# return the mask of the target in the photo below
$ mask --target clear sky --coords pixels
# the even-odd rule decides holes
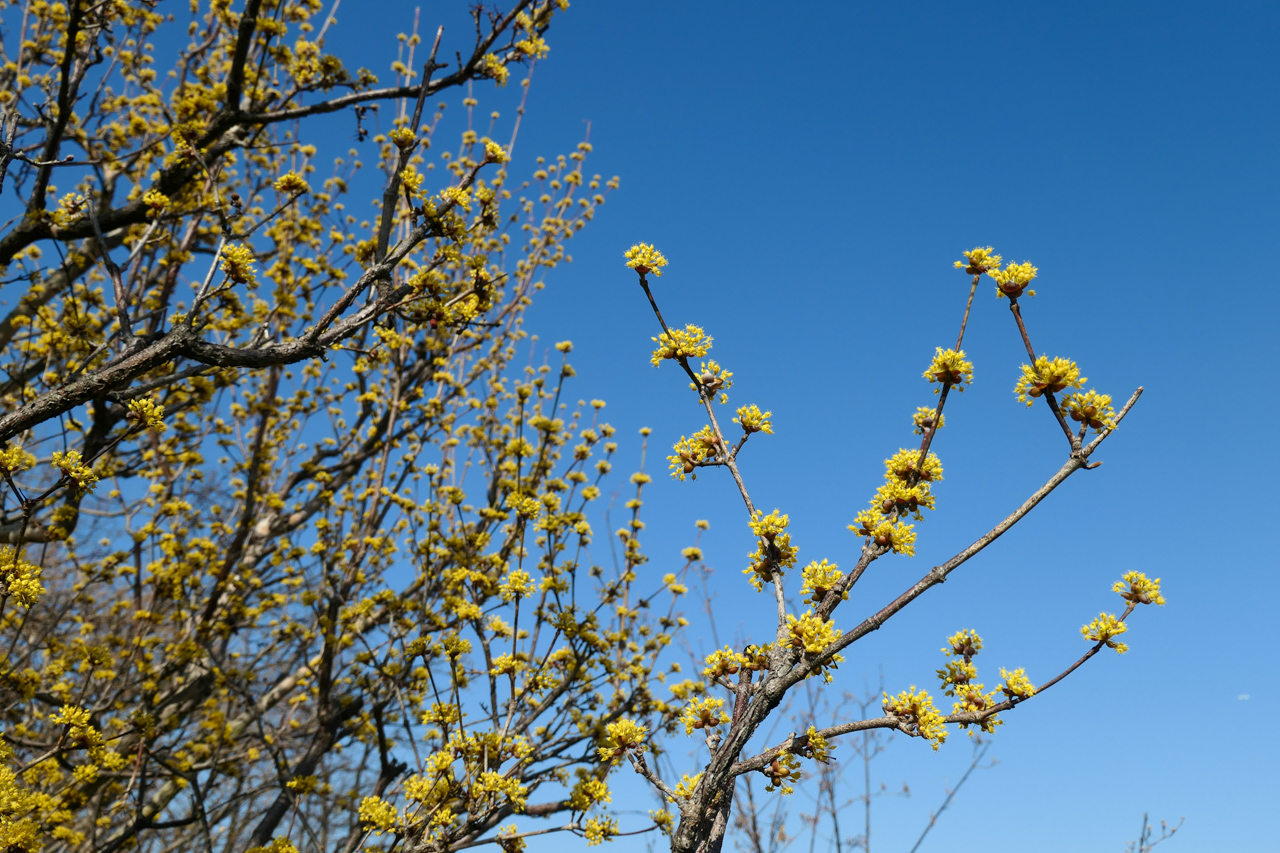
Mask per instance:
[[[1009,260],[1031,260],[1042,272],[1025,310],[1036,350],[1077,359],[1093,386],[1122,400],[1141,384],[1147,393],[1099,454],[1103,467],[1077,475],[1011,533],[850,653],[837,686],[858,691],[883,668],[889,689],[935,685],[945,635],[972,626],[988,640],[979,670],[1021,666],[1042,682],[1085,650],[1077,628],[1101,610],[1120,609],[1109,583],[1130,568],[1163,578],[1169,606],[1134,614],[1127,655],[1106,654],[1007,718],[992,750],[1001,765],[970,782],[922,850],[972,850],[1011,843],[1046,853],[1123,849],[1143,814],[1188,821],[1168,851],[1276,849],[1269,814],[1280,791],[1270,714],[1277,701],[1274,648],[1277,537],[1274,457],[1261,440],[1275,432],[1274,367],[1280,75],[1273,57],[1280,7],[1265,3],[729,3],[577,1],[548,34],[552,54],[537,69],[513,172],[533,156],[570,150],[589,119],[595,150],[587,170],[621,175],[621,188],[572,247],[575,263],[552,273],[527,325],[546,342],[573,338],[578,396],[602,398],[633,459],[640,425],[654,427],[647,539],[654,574],[673,568],[699,517],[713,524],[705,540],[721,634],[766,638],[771,603],[753,593],[739,574],[752,540],[725,471],[680,484],[664,476],[666,447],[703,423],[675,366],[647,364],[656,325],[621,255],[635,241],[655,242],[672,263],[655,288],[670,323],[701,323],[716,339],[715,355],[737,374],[732,400],[773,410],[777,435],[751,442],[740,461],[757,503],[789,513],[802,562],[823,557],[852,566],[858,543],[844,528],[881,480],[883,458],[911,442],[910,413],[933,398],[921,376],[935,345],[953,343],[968,279],[950,266],[963,248],[991,244]],[[984,279],[965,344],[977,370],[973,389],[948,401],[948,425],[934,445],[947,469],[935,512],[920,527],[917,557],[882,559],[839,613],[852,625],[1002,518],[1064,461],[1063,440],[1045,409],[1025,410],[1010,393],[1025,357],[1007,309]],[[877,850],[905,850],[969,757],[963,735],[938,751],[899,737],[875,770],[891,787],[908,780],[917,796],[877,804]],[[359,9],[349,0],[338,13],[345,30]]]
[[[552,52],[536,69],[512,173],[532,171],[532,157],[571,151],[591,121],[591,171],[621,176],[621,188],[571,247],[575,263],[551,272],[526,324],[546,344],[572,338],[576,397],[602,399],[623,444],[617,482],[639,461],[639,427],[652,426],[645,540],[655,577],[675,568],[701,517],[721,640],[769,640],[772,600],[754,593],[740,574],[753,541],[727,472],[708,470],[695,482],[671,482],[663,459],[673,441],[704,424],[678,368],[648,364],[656,324],[621,254],[636,241],[654,242],[671,261],[654,290],[671,324],[698,323],[716,338],[713,355],[736,374],[731,399],[773,411],[776,435],[754,437],[739,460],[757,505],[788,513],[802,563],[823,557],[851,568],[860,542],[844,529],[881,481],[885,457],[915,442],[909,416],[935,399],[921,375],[936,346],[953,344],[969,281],[950,265],[975,244],[1039,266],[1038,296],[1023,303],[1036,351],[1075,358],[1095,388],[1123,400],[1140,384],[1147,393],[1098,454],[1102,468],[1077,474],[1013,531],[847,654],[833,689],[860,692],[883,672],[888,690],[935,686],[945,636],[972,627],[988,641],[977,663],[990,687],[1002,665],[1046,681],[1087,649],[1077,629],[1100,611],[1122,610],[1109,585],[1128,569],[1162,577],[1169,606],[1136,612],[1123,657],[1107,651],[1050,691],[1006,716],[991,753],[1001,764],[969,782],[921,851],[1015,846],[1045,853],[1122,850],[1145,812],[1187,825],[1162,852],[1273,850],[1280,757],[1267,708],[1276,706],[1277,536],[1274,458],[1261,439],[1276,432],[1275,365],[1280,71],[1274,58],[1280,6],[1273,3],[803,3],[576,0],[547,35]],[[855,624],[1008,514],[1065,460],[1064,440],[1042,403],[1027,411],[1011,393],[1025,355],[1006,306],[983,279],[964,347],[977,368],[973,388],[948,400],[947,425],[933,445],[947,470],[935,511],[918,528],[917,557],[879,560],[837,615],[842,628]],[[899,737],[875,766],[877,781],[911,784],[915,797],[877,801],[876,851],[906,851],[970,755],[961,733],[939,750]],[[328,49],[389,79],[395,33],[412,25],[413,1],[344,0]],[[466,49],[464,2],[421,4],[424,37],[446,15],[445,53]],[[499,93],[477,86],[481,109],[513,114],[514,85]],[[706,620],[691,612],[694,648],[712,648]],[[618,853],[643,850],[644,840],[621,839]]]

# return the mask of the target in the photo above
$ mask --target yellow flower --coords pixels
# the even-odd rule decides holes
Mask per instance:
[[[807,741],[803,751],[807,757],[824,764],[828,763],[830,759],[830,752],[834,749],[818,731],[815,726],[810,725],[806,732]]]
[[[28,609],[34,605],[45,590],[40,582],[41,568],[25,560],[12,545],[0,546],[0,599],[11,597],[22,606]]]
[[[505,149],[500,145],[490,140],[485,140],[486,162],[500,163],[499,164],[508,162],[509,156]]]
[[[358,812],[361,823],[373,829],[375,836],[393,830],[398,820],[398,812],[395,806],[376,796],[366,796],[361,802]]]
[[[723,711],[724,699],[718,698],[704,698],[691,700],[684,709],[682,716],[687,735],[692,734],[695,729],[711,729],[731,721],[729,715]]]
[[[989,246],[984,248],[979,247],[963,252],[965,260],[954,262],[955,268],[962,269],[969,275],[979,275],[985,272],[990,272],[998,268],[1002,260],[1000,255],[993,254],[993,248]]]
[[[631,247],[624,255],[627,260],[627,266],[637,271],[642,277],[652,271],[656,276],[661,277],[661,269],[667,265],[667,260],[655,247],[649,244],[640,243]]]
[[[440,195],[445,205],[456,204],[469,212],[471,208],[472,197],[469,190],[458,187],[450,187],[441,191]]]
[[[65,452],[56,452],[52,454],[51,464],[80,489],[86,491],[91,491],[98,478],[91,468],[83,463],[80,451],[76,450],[72,450]]]
[[[853,523],[846,528],[860,536],[871,536],[876,546],[892,548],[892,552],[914,557],[914,542],[918,536],[913,531],[914,526],[900,521],[891,522],[884,519],[878,509],[868,509],[858,513]]]
[[[957,700],[953,705],[953,713],[978,712],[986,711],[994,702],[995,691],[984,692],[984,684],[972,682],[956,687],[953,694]],[[982,731],[991,732],[1003,722],[993,715],[981,719],[977,724]],[[967,728],[972,723],[960,722],[961,728]]]
[[[895,553],[911,556],[915,556],[914,543],[918,535],[914,533],[914,525],[897,522],[881,521],[870,534],[874,543],[881,547],[889,547]]]
[[[786,533],[785,529],[789,522],[789,516],[781,515],[777,509],[767,516],[758,510],[750,523],[751,530],[758,538],[756,550],[747,556],[752,564],[743,572],[757,591],[762,591],[764,583],[772,582],[776,570],[787,568],[795,564],[798,548],[791,545],[790,534]]]
[[[405,150],[412,149],[418,141],[415,133],[410,127],[400,127],[393,130],[389,133],[389,138],[396,147],[401,150]]]
[[[239,245],[226,245],[222,253],[222,270],[230,280],[239,283],[256,284],[256,274],[252,267],[255,260],[252,250],[245,246]]]
[[[682,773],[682,780],[676,786],[674,790],[675,795],[682,799],[686,799],[692,795],[695,789],[702,778],[703,773],[699,773],[692,777]]]
[[[583,833],[587,841],[587,846],[595,846],[619,834],[618,824],[614,819],[606,817],[588,819],[583,826]]]
[[[799,760],[794,754],[787,752],[777,757],[768,765],[761,769],[761,773],[770,780],[766,787],[766,791],[779,790],[782,795],[791,795],[795,789],[788,783],[798,781],[803,777],[800,769]]]
[[[1115,412],[1111,405],[1112,401],[1110,396],[1091,390],[1083,394],[1074,391],[1064,396],[1061,405],[1062,411],[1078,422],[1086,424],[1097,432],[1115,428]]]
[[[0,472],[11,475],[30,468],[37,463],[36,457],[19,446],[6,446],[5,450],[0,454]]]
[[[1105,643],[1107,647],[1115,649],[1119,654],[1127,651],[1127,645],[1112,639],[1128,631],[1128,626],[1111,614],[1101,613],[1093,620],[1088,625],[1082,626],[1081,631],[1086,640],[1096,643]]]
[[[982,648],[983,642],[980,636],[971,629],[964,629],[947,638],[948,646],[941,649],[946,655],[963,658],[966,663],[970,662]]]
[[[1011,263],[1003,270],[992,271],[991,275],[997,283],[997,295],[1002,298],[1006,296],[1016,298],[1022,294],[1025,289],[1037,275],[1038,269],[1029,262],[1018,264]],[[1035,296],[1035,290],[1027,292],[1031,296]]]
[[[1148,579],[1144,573],[1132,571],[1126,573],[1121,580],[1116,582],[1113,586],[1113,591],[1118,592],[1125,601],[1131,604],[1149,604],[1164,605],[1166,601],[1160,592],[1160,579]]]
[[[959,351],[937,347],[936,354],[929,367],[922,376],[932,383],[955,386],[957,390],[962,391],[972,382],[973,372],[973,365],[964,358],[965,354],[963,350]],[[935,389],[936,394],[940,389]]]
[[[931,407],[918,407],[913,417],[914,433],[923,435],[926,430],[934,430],[942,428],[945,424],[945,416],[938,414],[936,409]]]
[[[285,195],[294,196],[305,194],[309,192],[310,188],[307,182],[295,172],[291,170],[282,176],[274,182],[274,188],[279,192]]]
[[[921,518],[920,507],[933,509],[935,505],[935,498],[930,492],[928,483],[919,483],[909,486],[902,482],[892,480],[879,487],[872,501],[873,508],[878,508],[881,513],[887,515],[895,511],[902,515],[913,513],[917,519]]]
[[[885,693],[882,707],[886,715],[898,717],[911,735],[923,737],[931,741],[934,751],[944,742],[948,734],[942,716],[935,707],[927,691],[917,691],[913,684],[909,691],[900,692],[895,698]]]
[[[834,627],[834,620],[823,620],[810,610],[798,617],[788,613],[787,617],[790,643],[793,648],[802,649],[809,654],[819,654],[841,637],[842,632]]]
[[[606,738],[604,746],[597,748],[601,761],[617,764],[629,751],[643,752],[644,748],[643,743],[647,730],[645,726],[628,719],[623,719],[606,725]]]
[[[611,803],[611,794],[607,785],[604,781],[590,776],[584,768],[578,768],[578,780],[571,791],[568,801],[571,811],[581,813],[588,811],[591,807],[598,803]]]
[[[528,57],[535,59],[541,59],[545,57],[549,51],[549,47],[546,43],[540,36],[531,35],[527,38],[516,42],[514,46],[516,50]]]
[[[530,595],[534,588],[530,574],[522,570],[513,570],[500,582],[499,590],[503,600],[508,602]]]
[[[510,74],[509,70],[497,55],[490,53],[483,56],[483,73],[487,76],[495,80],[499,88],[505,86],[509,79]]]
[[[658,348],[654,350],[651,356],[651,363],[657,368],[663,360],[670,359],[682,360],[692,357],[704,357],[712,346],[712,338],[700,327],[690,324],[683,330],[676,328],[671,329],[670,334],[664,332],[658,337],[650,339],[658,344]]]
[[[742,426],[744,433],[749,434],[757,432],[763,432],[769,434],[773,433],[771,422],[771,411],[761,412],[755,404],[737,408],[737,416],[734,421]]]
[[[1031,407],[1035,399],[1046,393],[1056,393],[1067,388],[1081,388],[1088,378],[1082,377],[1076,363],[1068,359],[1055,357],[1051,359],[1043,355],[1036,359],[1034,366],[1024,364],[1021,368],[1022,374],[1014,389],[1020,401]]]
[[[1024,668],[1019,668],[1011,672],[1001,668],[1000,672],[1003,682],[1000,688],[1008,698],[1029,698],[1036,694],[1036,689],[1026,676]]]
[[[683,481],[686,475],[691,475],[696,479],[695,468],[707,460],[714,460],[718,455],[719,442],[709,426],[705,426],[692,436],[687,438],[683,436],[673,447],[673,455],[667,457],[674,478]]]
[[[942,473],[943,469],[937,456],[932,453],[928,454],[922,467],[918,471],[916,467],[920,457],[920,450],[901,449],[891,458],[885,460],[886,470],[886,479],[899,481],[905,484],[914,481],[936,482],[943,479]]]
[[[146,210],[146,214],[148,218],[153,218],[160,215],[170,205],[170,200],[166,195],[155,190],[148,190],[143,196],[142,200]]]
[[[727,395],[723,393],[732,388],[732,372],[725,370],[714,360],[707,360],[703,365],[698,381],[709,394],[713,395],[719,392],[721,404],[727,402]],[[699,384],[690,383],[689,388],[695,392],[699,392]]]
[[[706,657],[704,663],[703,675],[708,678],[721,678],[738,674],[742,665],[747,662],[746,658],[726,646],[724,649],[715,651]]]
[[[152,397],[131,399],[128,404],[128,417],[140,426],[160,432],[167,427],[163,421],[164,407],[157,402]]]
[[[805,566],[802,572],[803,581],[801,589],[801,595],[808,595],[810,603],[816,606],[820,605],[828,592],[836,587],[843,578],[843,573],[837,568],[837,564],[830,563],[825,558],[821,562],[815,561]],[[849,594],[845,591],[843,598],[847,600]]]
[[[936,671],[943,685],[943,694],[954,697],[956,688],[967,684],[977,677],[976,666],[966,661],[949,661],[943,669]]]

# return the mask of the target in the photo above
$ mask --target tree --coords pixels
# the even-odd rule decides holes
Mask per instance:
[[[512,851],[524,844],[503,822],[513,814],[565,817],[557,826],[599,838],[611,825],[581,816],[607,793],[597,752],[604,724],[624,714],[663,724],[649,685],[675,618],[649,619],[631,576],[601,580],[582,555],[592,535],[585,511],[616,450],[597,403],[567,408],[568,342],[547,362],[515,369],[525,306],[615,184],[584,172],[587,141],[516,186],[507,174],[508,149],[472,127],[477,101],[468,95],[460,145],[427,162],[443,112],[427,99],[476,81],[499,86],[548,52],[543,34],[565,3],[516,0],[506,12],[474,7],[474,33],[455,55],[437,29],[427,56],[416,32],[402,36],[390,84],[325,52],[331,19],[317,0],[214,0],[179,23],[149,2],[32,2],[5,10],[2,167],[21,209],[0,235],[6,294],[17,298],[3,321],[0,600],[4,637],[0,847],[25,850],[352,849],[381,842],[407,849],[457,849],[493,841]],[[346,206],[366,185],[359,152],[372,153],[382,177],[378,215],[364,222]],[[337,157],[332,175],[320,178],[322,157]],[[627,571],[644,559],[629,543]]]
[[[0,710],[0,846],[65,850],[459,850],[488,843],[516,852],[532,834],[572,832],[594,845],[624,830],[609,811],[609,774],[625,759],[679,807],[678,821],[664,806],[636,831],[669,830],[676,851],[720,849],[737,777],[759,770],[784,791],[801,758],[826,759],[831,738],[879,726],[941,742],[947,722],[986,728],[1034,691],[1020,670],[1004,676],[1001,703],[973,681],[977,635],[958,633],[944,683],[962,708],[944,717],[921,690],[886,699],[884,717],[809,731],[747,757],[743,750],[784,696],[991,542],[1088,459],[1138,398],[1114,414],[1103,394],[1053,394],[1080,385],[1072,363],[1031,359],[1024,391],[1049,403],[1072,444],[1068,463],[1008,520],[857,627],[840,633],[831,614],[872,559],[912,550],[907,514],[933,504],[929,486],[942,472],[930,450],[948,393],[972,375],[958,343],[929,368],[942,393],[935,410],[916,415],[922,448],[895,456],[878,502],[855,523],[864,539],[859,565],[847,575],[825,562],[804,569],[805,614],[788,602],[782,578],[794,561],[784,515],[756,513],[735,458],[750,434],[771,431],[767,411],[738,409],[743,438],[730,448],[713,408],[732,376],[704,357],[711,341],[698,328],[664,329],[653,361],[676,360],[694,385],[710,423],[670,457],[677,477],[719,465],[735,476],[760,544],[748,576],[779,602],[771,643],[713,653],[700,678],[674,679],[665,650],[685,623],[677,611],[701,552],[694,541],[680,570],[641,580],[644,472],[637,471],[613,570],[592,562],[592,508],[618,449],[598,401],[570,403],[570,342],[539,350],[521,328],[524,309],[615,183],[584,172],[589,141],[515,185],[506,169],[522,104],[505,147],[475,127],[474,82],[500,85],[547,54],[546,32],[564,2],[515,0],[507,12],[477,6],[465,53],[434,32],[426,57],[416,30],[401,37],[391,85],[325,51],[332,14],[317,0],[211,0],[183,26],[147,2],[34,0],[6,9],[0,88],[0,183],[22,207],[0,233],[8,312],[0,323],[0,536]],[[680,730],[710,734],[704,773],[668,787],[644,757]],[[1087,626],[1093,653],[1116,641],[1134,604],[1160,601],[1158,583],[1135,574],[1124,582],[1130,610]],[[446,108],[426,100],[466,83],[466,127],[457,148],[429,160]],[[1017,300],[1035,270],[973,252],[968,272],[995,274],[1023,330]],[[368,187],[360,152],[373,150],[378,214],[366,222],[346,207]],[[657,314],[645,275],[666,262],[643,246],[630,259]],[[317,176],[321,157],[336,158],[330,177]]]
[[[784,581],[798,561],[785,514],[758,509],[738,464],[738,455],[753,435],[772,433],[771,415],[754,404],[737,407],[734,420],[742,434],[730,440],[715,412],[726,403],[733,373],[708,357],[713,340],[700,325],[669,326],[651,289],[648,275],[660,277],[668,261],[655,247],[641,242],[625,254],[660,328],[651,363],[676,362],[705,411],[707,425],[676,443],[669,459],[673,476],[681,480],[706,467],[726,468],[738,489],[757,546],[744,573],[758,592],[771,591],[777,607],[771,642],[715,651],[705,659],[704,678],[728,698],[706,696],[687,703],[681,715],[688,733],[705,732],[706,753],[700,771],[669,785],[645,760],[645,731],[627,718],[608,726],[611,741],[601,755],[616,763],[624,759],[680,810],[670,846],[678,853],[719,852],[729,825],[738,778],[759,771],[770,780],[766,790],[788,794],[801,775],[801,758],[824,764],[831,759],[832,739],[855,732],[887,728],[928,740],[936,750],[948,735],[948,723],[989,733],[1003,721],[997,716],[1044,692],[1105,648],[1127,650],[1117,638],[1128,630],[1126,620],[1138,605],[1164,603],[1158,580],[1128,571],[1113,587],[1127,605],[1120,616],[1103,612],[1080,630],[1092,647],[1059,674],[1036,687],[1021,668],[1001,671],[998,688],[987,692],[972,661],[983,647],[980,635],[967,627],[948,637],[944,653],[952,658],[938,673],[944,694],[955,699],[949,715],[938,709],[928,691],[912,688],[883,697],[881,717],[810,727],[767,748],[752,741],[767,719],[808,679],[818,675],[829,683],[846,649],[885,623],[1000,537],[1074,473],[1101,465],[1090,458],[1139,400],[1139,387],[1117,413],[1109,396],[1084,388],[1087,379],[1071,359],[1035,355],[1019,300],[1036,295],[1029,287],[1039,272],[1030,262],[1007,264],[989,247],[970,250],[954,265],[972,278],[955,347],[939,348],[923,374],[938,397],[935,407],[919,407],[912,419],[920,445],[901,449],[886,461],[885,482],[848,528],[863,541],[857,563],[847,574],[824,558],[801,569],[800,604],[788,599]],[[951,391],[963,392],[974,372],[961,347],[977,287],[984,274],[995,280],[997,296],[1006,301],[1028,356],[1014,392],[1028,408],[1042,400],[1064,434],[1069,455],[1058,471],[1017,509],[966,548],[930,570],[897,597],[847,630],[837,627],[833,615],[873,561],[890,554],[913,555],[917,523],[936,503],[930,487],[942,478],[942,464],[930,448],[946,421],[943,410]]]

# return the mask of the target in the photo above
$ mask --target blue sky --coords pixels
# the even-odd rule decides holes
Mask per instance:
[[[1017,841],[1042,853],[1124,849],[1143,813],[1188,823],[1164,851],[1271,850],[1280,757],[1265,710],[1279,700],[1270,644],[1277,611],[1275,461],[1265,445],[1279,414],[1271,386],[1277,305],[1273,259],[1280,192],[1280,72],[1272,56],[1280,11],[1275,4],[1106,3],[738,3],[576,0],[547,35],[552,54],[537,66],[512,172],[531,172],[533,156],[570,152],[589,124],[594,151],[586,169],[621,177],[621,188],[571,246],[575,262],[551,272],[526,324],[546,344],[572,338],[576,397],[602,399],[623,443],[618,481],[639,461],[639,427],[652,427],[644,537],[655,577],[675,568],[701,517],[721,639],[768,639],[772,601],[753,592],[740,573],[752,542],[736,492],[722,470],[679,484],[665,476],[667,447],[704,423],[675,365],[649,366],[655,322],[621,255],[635,241],[654,242],[672,262],[654,290],[671,324],[700,323],[716,338],[713,355],[736,374],[731,400],[773,410],[776,435],[754,437],[739,461],[757,505],[789,513],[801,557],[854,565],[859,542],[844,529],[881,481],[884,458],[912,443],[910,414],[935,399],[921,374],[937,345],[952,345],[969,287],[951,263],[976,244],[1040,267],[1039,295],[1023,304],[1036,351],[1075,358],[1096,388],[1123,401],[1140,384],[1147,393],[1099,454],[1103,467],[1076,475],[1013,531],[847,654],[834,689],[861,692],[883,669],[886,688],[933,687],[945,636],[969,626],[988,641],[977,662],[989,685],[1000,667],[1025,666],[1034,682],[1048,680],[1086,649],[1077,629],[1101,610],[1121,610],[1109,584],[1128,569],[1162,577],[1169,605],[1134,614],[1127,655],[1102,654],[1061,684],[1007,716],[991,753],[1001,764],[971,781],[921,850],[969,850]],[[946,468],[936,510],[918,528],[917,557],[879,560],[837,615],[844,628],[857,623],[1010,512],[1064,461],[1064,441],[1044,408],[1024,409],[1011,392],[1025,355],[1006,307],[983,280],[965,339],[976,383],[947,402],[948,423],[933,446]],[[876,850],[907,850],[970,752],[958,733],[939,751],[900,737],[874,766],[878,782],[911,784],[914,797],[876,802]],[[388,78],[396,32],[411,27],[414,3],[345,0],[327,48]],[[423,6],[425,40],[445,13],[445,52],[466,48],[464,3]],[[513,114],[517,86],[498,92],[477,86],[480,109]],[[706,621],[692,611],[694,648],[711,650]]]
[[[647,364],[655,323],[620,255],[634,241],[655,242],[672,262],[654,289],[670,323],[698,322],[716,337],[715,355],[737,374],[732,400],[773,410],[777,435],[751,442],[740,461],[757,504],[789,513],[801,557],[853,564],[858,544],[844,528],[879,483],[884,458],[911,441],[909,414],[933,398],[921,375],[936,345],[953,342],[968,282],[950,263],[979,243],[1040,267],[1039,296],[1023,302],[1036,351],[1078,359],[1092,386],[1123,400],[1139,384],[1147,391],[1125,425],[1099,451],[1102,468],[1077,475],[1011,533],[850,653],[837,685],[859,692],[882,666],[890,689],[933,685],[944,636],[962,627],[976,628],[989,642],[978,662],[991,681],[998,666],[1022,666],[1042,682],[1085,650],[1077,628],[1101,610],[1119,610],[1109,583],[1130,568],[1163,578],[1170,605],[1134,614],[1128,655],[1105,654],[1006,720],[992,752],[1001,765],[971,781],[923,849],[971,849],[1021,838],[1041,852],[1123,849],[1144,812],[1188,823],[1166,850],[1268,850],[1280,757],[1264,710],[1278,701],[1270,641],[1277,610],[1275,462],[1263,443],[1277,417],[1271,365],[1277,304],[1274,282],[1280,75],[1270,54],[1280,12],[1273,4],[963,4],[576,2],[550,31],[551,56],[537,68],[514,171],[534,155],[568,151],[591,120],[592,171],[621,175],[621,187],[573,247],[574,263],[553,273],[527,324],[547,342],[574,339],[578,396],[603,398],[625,442],[643,425],[654,427],[646,537],[655,575],[675,565],[698,517],[713,523],[703,542],[714,576],[720,633],[764,637],[770,607],[740,576],[751,542],[740,503],[723,471],[678,484],[663,476],[665,448],[703,423],[674,366]],[[965,343],[977,370],[973,389],[948,401],[948,425],[934,445],[947,469],[935,512],[919,528],[918,556],[880,560],[840,613],[852,625],[1003,517],[1062,463],[1064,442],[1046,410],[1021,407],[1010,393],[1025,355],[1007,310],[984,279]],[[944,789],[969,760],[962,735],[937,752],[899,737],[875,770],[892,787],[908,780],[917,796],[877,804],[877,849],[908,849]]]

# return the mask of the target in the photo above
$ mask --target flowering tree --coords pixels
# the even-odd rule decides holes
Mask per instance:
[[[849,574],[824,561],[803,569],[804,612],[786,599],[782,577],[796,562],[784,514],[756,512],[735,459],[749,435],[772,432],[767,411],[738,409],[742,440],[730,446],[714,414],[733,376],[706,357],[711,341],[698,327],[663,328],[653,363],[679,362],[707,411],[709,422],[670,457],[677,478],[719,465],[735,476],[759,542],[747,578],[779,603],[772,642],[714,653],[700,677],[674,681],[663,653],[684,623],[676,609],[701,555],[695,544],[672,571],[641,581],[644,472],[636,472],[614,568],[593,563],[591,510],[617,449],[599,401],[571,403],[568,341],[540,355],[521,329],[524,309],[615,184],[584,172],[588,142],[515,184],[506,166],[524,102],[505,145],[495,140],[498,114],[479,127],[469,87],[461,143],[439,153],[444,107],[426,99],[477,82],[500,87],[550,51],[544,37],[563,1],[515,0],[506,12],[477,6],[466,46],[402,34],[389,85],[325,51],[332,16],[318,0],[219,0],[193,4],[185,27],[144,0],[32,0],[3,7],[0,78],[0,188],[13,218],[0,229],[5,315],[0,320],[0,847],[23,850],[458,850],[490,843],[517,852],[527,837],[560,830],[597,844],[624,830],[610,813],[609,773],[626,758],[679,807],[679,821],[663,807],[635,831],[668,830],[678,850],[719,849],[737,776],[758,770],[784,792],[803,758],[826,760],[830,738],[879,725],[942,742],[948,722],[985,728],[1035,689],[1020,670],[1003,675],[1004,701],[975,683],[976,634],[957,633],[943,683],[959,707],[945,717],[922,690],[886,699],[884,718],[811,731],[759,752],[747,749],[761,722],[804,677],[829,674],[841,652],[996,538],[1091,456],[1137,398],[1115,414],[1066,361],[1032,359],[1019,393],[1049,403],[1072,444],[1068,464],[1008,520],[857,627],[838,630],[831,615],[872,559],[909,552],[941,467],[929,450],[948,394],[973,376],[960,348],[939,352],[927,375],[942,391],[936,408],[916,413],[922,447],[895,455],[872,508],[856,517],[863,557]],[[709,735],[705,770],[671,788],[646,764],[645,751],[679,730]],[[1087,626],[1094,653],[1121,633],[1133,605],[1161,601],[1156,583],[1134,574],[1122,584],[1131,609]],[[1034,269],[971,252],[969,273],[994,275],[1014,309]],[[648,246],[630,255],[644,288],[666,262]],[[365,220],[346,207],[367,188],[376,213]]]
[[[615,764],[625,760],[679,810],[667,823],[674,852],[719,851],[729,826],[736,782],[744,774],[759,772],[768,778],[767,790],[790,793],[805,760],[826,763],[838,736],[875,729],[894,729],[930,742],[935,750],[947,739],[949,724],[989,732],[1002,722],[999,715],[1044,692],[1106,647],[1125,652],[1126,619],[1139,604],[1164,604],[1158,580],[1130,571],[1113,586],[1126,605],[1120,617],[1104,612],[1080,630],[1092,647],[1058,674],[1036,687],[1022,668],[1000,670],[1000,682],[990,691],[979,680],[974,659],[983,646],[978,633],[965,628],[949,637],[943,651],[950,659],[938,673],[943,694],[954,699],[950,714],[938,708],[929,692],[913,687],[882,698],[883,716],[806,729],[774,745],[756,745],[752,739],[786,696],[815,675],[829,682],[846,649],[875,630],[1000,537],[1075,472],[1099,466],[1090,458],[1138,401],[1139,387],[1117,413],[1109,396],[1085,388],[1086,379],[1072,360],[1035,354],[1019,303],[1039,271],[1029,263],[1004,264],[990,247],[970,250],[955,265],[971,278],[968,298],[954,348],[938,347],[923,376],[935,388],[936,406],[918,408],[911,419],[920,444],[902,449],[886,460],[885,481],[848,529],[862,540],[858,561],[848,573],[823,558],[800,569],[799,605],[786,594],[786,579],[798,563],[785,514],[758,509],[737,462],[741,450],[754,435],[772,433],[770,413],[753,404],[736,408],[737,437],[727,435],[716,409],[725,404],[733,374],[708,357],[713,339],[699,325],[668,326],[650,286],[649,274],[659,278],[668,261],[652,246],[638,243],[625,255],[661,328],[651,360],[655,367],[672,360],[683,371],[706,414],[706,426],[677,442],[669,459],[673,476],[681,480],[706,467],[726,468],[738,489],[756,545],[744,574],[757,592],[771,591],[777,608],[769,642],[715,651],[703,661],[706,693],[687,702],[681,712],[686,734],[705,734],[706,755],[699,771],[671,785],[645,759],[647,733],[642,723],[626,718],[610,724],[602,758]],[[835,614],[872,562],[889,554],[914,555],[915,525],[936,504],[931,485],[942,479],[942,464],[930,448],[945,423],[944,408],[952,391],[963,392],[975,373],[961,346],[975,293],[983,274],[996,281],[996,295],[1008,305],[1029,358],[1013,391],[1028,407],[1041,400],[1065,435],[1068,457],[1056,473],[1001,522],[861,621],[838,624]]]
[[[509,177],[495,113],[475,130],[477,100],[468,94],[461,143],[428,158],[444,108],[427,99],[467,83],[502,86],[549,51],[543,35],[565,2],[514,0],[507,11],[474,6],[474,33],[452,50],[437,29],[428,54],[415,31],[402,36],[388,84],[325,51],[332,18],[319,0],[211,0],[177,23],[146,0],[36,0],[4,5],[0,102],[0,176],[13,217],[0,233],[7,313],[0,321],[0,632],[0,848],[74,850],[459,849],[493,841],[512,851],[525,843],[507,819],[516,814],[556,819],[551,827],[601,839],[613,824],[584,814],[609,798],[597,752],[607,724],[624,716],[658,728],[676,719],[650,690],[676,618],[648,612],[632,571],[644,558],[633,535],[614,574],[589,564],[587,512],[616,448],[598,403],[570,405],[568,343],[515,369],[524,308],[615,184],[584,172],[588,142],[516,185]],[[346,207],[365,185],[380,200],[367,220]],[[375,161],[379,180],[363,177],[363,155]],[[637,531],[642,476],[631,505]]]

